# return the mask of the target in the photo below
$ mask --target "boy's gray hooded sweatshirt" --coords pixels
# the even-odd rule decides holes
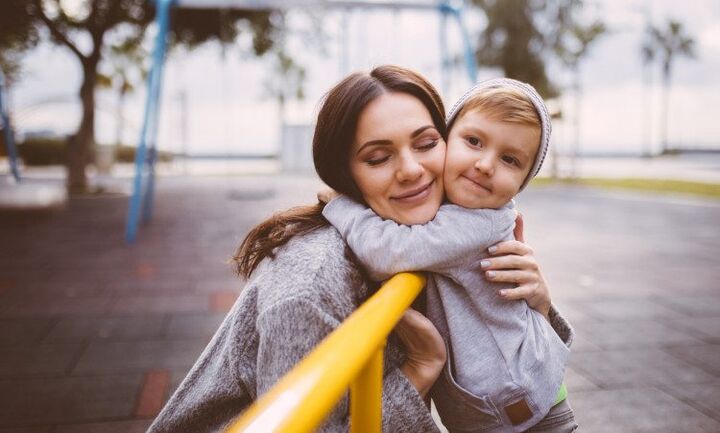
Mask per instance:
[[[405,226],[379,217],[370,209],[346,197],[333,199],[325,208],[323,214],[340,232],[360,261],[366,266],[371,278],[381,281],[403,271],[430,271],[427,286],[427,314],[448,343],[449,361],[444,372],[434,386],[432,396],[443,422],[450,431],[512,432],[525,430],[540,421],[553,405],[562,382],[572,336],[568,331],[567,346],[540,313],[530,308],[524,300],[506,301],[496,291],[513,286],[508,284],[489,283],[483,276],[479,261],[488,256],[487,247],[511,239],[516,215],[511,203],[500,209],[468,209],[450,204],[442,205],[434,219],[423,225]]]

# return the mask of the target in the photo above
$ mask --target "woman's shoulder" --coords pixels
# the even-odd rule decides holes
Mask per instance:
[[[276,305],[289,302],[308,302],[323,310],[337,312],[340,316],[344,316],[354,309],[359,301],[366,293],[366,284],[357,265],[350,257],[349,250],[339,233],[331,226],[326,226],[305,234],[296,236],[274,252],[274,257],[267,258],[260,264],[247,283],[254,285],[257,292],[257,305],[259,314]]]

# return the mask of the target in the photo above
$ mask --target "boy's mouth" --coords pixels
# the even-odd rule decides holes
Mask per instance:
[[[434,180],[428,183],[398,195],[392,196],[391,199],[406,203],[424,200],[430,193],[431,188],[434,182]]]
[[[488,193],[492,193],[492,189],[490,184],[486,182],[482,182],[478,180],[475,180],[467,176],[463,175],[460,176],[465,179],[475,187],[487,192]]]

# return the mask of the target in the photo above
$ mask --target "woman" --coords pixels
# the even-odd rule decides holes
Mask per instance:
[[[323,204],[289,210],[271,217],[250,232],[236,253],[238,272],[249,280],[233,308],[193,368],[150,428],[149,432],[210,432],[220,430],[296,364],[370,295],[371,287],[340,236],[321,215]],[[321,179],[333,189],[365,203],[378,213],[408,224],[431,218],[443,198],[441,180],[446,132],[443,105],[435,89],[423,78],[412,71],[384,65],[367,74],[353,74],[335,86],[327,95],[318,116],[313,145],[315,167]],[[383,430],[390,432],[438,432],[423,399],[439,375],[445,362],[445,345],[437,331],[420,313],[410,310],[390,337],[385,353],[383,389]],[[380,141],[378,148],[390,149],[401,163],[380,186],[356,168],[372,163],[373,155],[354,149],[359,119],[368,105],[378,101],[386,94],[403,94],[406,105],[380,104],[381,109],[387,108],[374,124]],[[532,307],[548,312],[550,304],[544,282],[529,248],[517,241],[500,245],[505,270],[497,272],[522,284],[512,296],[524,296]],[[347,399],[343,399],[319,430],[332,432],[347,430]],[[411,194],[418,178],[435,184],[431,192],[419,199]],[[523,275],[522,281],[516,281],[514,275]]]

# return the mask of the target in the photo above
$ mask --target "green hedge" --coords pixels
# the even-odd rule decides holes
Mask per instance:
[[[132,146],[122,145],[116,149],[115,157],[117,162],[127,162],[131,163],[135,161],[135,154],[136,148]],[[164,151],[158,151],[158,160],[161,162],[167,162],[171,161],[173,156],[171,153]]]
[[[64,138],[32,138],[24,141],[17,146],[19,156],[23,161],[25,165],[32,166],[64,165],[68,139]],[[136,148],[132,146],[123,145],[116,149],[116,162],[125,163],[133,163],[135,160],[135,152]],[[158,155],[158,160],[162,162],[168,162],[172,160],[172,154],[161,150]],[[3,142],[0,148],[0,156],[8,156]]]
[[[24,141],[17,146],[19,156],[27,166],[35,166],[61,165],[65,163],[65,155],[67,147],[67,138],[32,138]]]

